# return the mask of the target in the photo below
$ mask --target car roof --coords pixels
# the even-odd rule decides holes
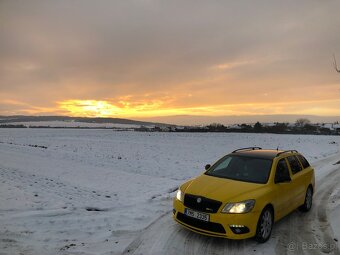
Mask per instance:
[[[250,157],[268,159],[273,159],[281,154],[288,154],[297,153],[297,151],[286,151],[270,149],[241,149],[233,152],[229,155],[234,155]]]

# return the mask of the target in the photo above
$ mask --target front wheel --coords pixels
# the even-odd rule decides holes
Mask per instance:
[[[273,221],[274,217],[273,216],[273,212],[271,208],[269,207],[265,207],[267,208],[264,208],[259,218],[258,225],[257,223],[257,228],[255,238],[255,240],[261,243],[262,243],[266,242],[269,238],[270,237],[273,225]]]
[[[311,186],[309,186],[306,192],[304,204],[298,208],[300,209],[300,210],[304,212],[308,212],[311,208],[312,206],[313,192]]]

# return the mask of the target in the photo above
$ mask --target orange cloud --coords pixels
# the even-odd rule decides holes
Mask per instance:
[[[66,111],[71,115],[76,116],[90,117],[97,116],[105,117],[114,116],[122,112],[122,110],[118,107],[105,101],[89,100],[65,100],[67,101],[58,102],[59,108]]]
[[[160,116],[183,115],[206,115],[210,116],[233,115],[276,114],[305,114],[328,115],[340,115],[340,110],[334,107],[340,104],[340,100],[298,101],[294,102],[266,103],[258,103],[226,104],[220,104],[207,106],[185,107],[171,107],[166,101],[156,100],[133,102],[129,101],[130,97],[124,97],[115,104],[109,101],[97,100],[69,100],[58,102],[59,109],[64,111],[69,115],[75,116],[98,117],[147,117]]]

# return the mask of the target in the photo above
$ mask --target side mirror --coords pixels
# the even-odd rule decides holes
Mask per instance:
[[[205,170],[208,170],[211,166],[212,165],[208,164],[205,166]]]

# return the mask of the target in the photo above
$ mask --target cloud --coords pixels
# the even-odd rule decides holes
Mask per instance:
[[[320,97],[332,100],[339,97],[335,87],[339,85],[339,77],[331,67],[332,52],[340,52],[338,27],[340,23],[338,12],[340,5],[339,1],[318,1],[314,0],[292,1],[184,1],[92,1],[88,0],[60,1],[14,1],[0,1],[0,34],[2,39],[0,43],[0,100],[9,99],[18,101],[40,108],[57,108],[57,102],[68,100],[90,100],[115,101],[127,95],[135,97],[151,93],[150,102],[161,99],[157,96],[166,94],[174,98],[165,105],[176,107],[197,107],[209,104],[268,102],[274,98],[260,96],[269,92],[277,101],[288,100],[316,100]],[[304,93],[294,93],[295,88],[304,88]],[[325,86],[332,90],[326,92]]]

